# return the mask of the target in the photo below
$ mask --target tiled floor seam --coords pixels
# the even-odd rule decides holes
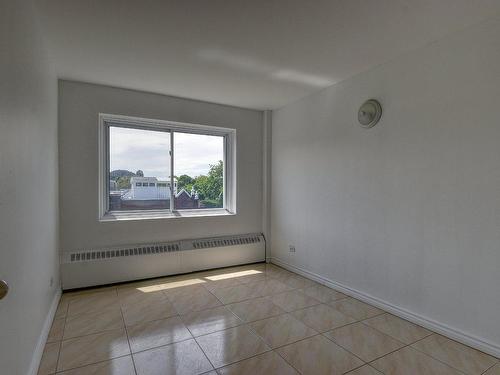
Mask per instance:
[[[214,365],[210,359],[196,339],[197,338],[193,336],[193,340],[194,340],[196,344],[203,354],[214,370],[218,373],[215,366]],[[210,372],[209,370],[208,373]],[[206,371],[205,373],[207,373]]]
[[[481,375],[483,375],[487,373],[487,372],[498,364],[500,364],[500,362],[498,359],[494,364],[484,371]]]
[[[145,349],[140,350],[133,352],[131,352],[132,357],[137,354],[165,347],[184,342],[195,339],[195,337],[191,337],[184,339],[168,343],[169,344],[165,344],[152,347]]]
[[[492,366],[489,367],[485,372],[486,372],[491,368],[495,366],[495,364],[499,363],[500,361],[498,358],[481,350],[473,348],[456,340],[438,333],[433,331],[431,331],[432,333],[433,334],[441,336],[462,346],[464,346],[468,348],[470,348],[481,353],[489,356],[495,359],[496,361],[496,363]],[[432,335],[427,335],[426,338],[430,336]],[[483,372],[481,375],[484,374]]]
[[[83,365],[70,368],[71,369],[60,370],[62,371],[57,371],[53,374],[59,374],[63,373],[67,371],[72,371],[77,369],[86,368],[84,367],[95,365],[101,363],[109,362],[109,361],[127,357],[131,355],[128,354],[127,355],[123,355],[109,359],[102,360],[88,364]]]
[[[193,334],[193,338],[198,338],[202,337],[216,333],[223,332],[237,327],[246,326],[250,324],[251,323],[247,323],[243,322],[245,323],[236,326],[223,328],[224,329],[217,330],[209,333],[205,333],[200,335],[194,336]],[[186,326],[190,332],[192,334],[188,327]],[[247,328],[249,328],[248,326]],[[260,336],[259,337],[260,339]]]
[[[280,292],[263,295],[260,295],[256,297],[255,296],[247,298],[241,300],[233,301],[226,303],[225,303],[211,291],[207,289],[223,306],[225,306],[242,302],[248,301],[257,298],[267,298],[273,295],[279,294],[285,292]],[[228,286],[230,287],[219,288],[222,289],[227,289],[235,287],[233,286]],[[300,290],[298,289],[294,288],[290,290],[288,291],[296,290]],[[249,284],[240,284],[246,286]]]
[[[348,371],[344,373],[343,374],[343,375],[347,375],[352,372],[357,370],[365,366],[373,367],[368,364],[368,363],[363,361],[363,364],[354,368],[353,368]],[[382,371],[376,370],[380,372]],[[353,353],[348,352],[351,354]],[[360,358],[358,357],[357,357],[358,359]]]
[[[305,375],[309,375],[308,374],[304,374],[291,363],[284,357],[281,355],[277,349],[288,345],[290,344],[288,344],[272,349],[272,351],[273,351],[278,355],[288,364],[299,374]],[[295,342],[295,343],[308,339],[310,339],[319,335],[314,335]],[[363,362],[364,364],[364,361]]]
[[[126,327],[130,327],[142,324],[146,324],[156,322],[163,320],[170,319],[176,317],[180,317],[183,315],[178,314],[170,316],[145,321],[141,321],[136,323],[127,325],[125,322],[124,325]]]
[[[216,373],[220,373],[217,370],[224,367],[238,363],[268,352],[273,351],[273,348],[272,348],[250,327],[248,327],[249,323],[245,323],[241,325],[247,326],[246,328],[251,330],[252,333],[256,334],[258,338],[266,344],[269,348],[269,350],[267,350],[261,353],[253,355],[249,357],[224,365],[225,366],[216,367],[210,360],[200,344],[198,343],[197,338],[198,338],[209,335],[215,333],[222,332],[236,327],[230,327],[220,330],[205,334],[196,336],[196,337],[193,335],[194,340],[216,372]],[[228,309],[231,313],[232,313],[232,311]],[[233,315],[235,315],[236,316],[237,315],[233,313]]]
[[[368,364],[373,363],[373,362],[405,348],[414,344],[405,344],[398,340],[396,340],[404,345],[383,355],[369,361],[365,361],[365,360],[361,358],[350,350],[339,343],[335,341],[331,338],[325,335],[326,331],[325,333],[320,334],[330,341],[339,346],[362,361],[366,364]],[[388,336],[393,339],[392,336],[386,335],[388,334],[382,333],[386,336]],[[424,339],[426,338],[423,338],[416,341],[415,342],[415,343]],[[354,324],[360,322],[349,323],[348,325]],[[380,372],[382,371],[378,370],[376,370]],[[372,367],[374,366],[369,365]],[[354,370],[349,370],[352,371]]]
[[[195,338],[194,334],[193,333],[189,328],[188,326],[182,318],[182,316],[179,316],[180,319],[186,328],[189,332],[193,339],[194,338]]]
[[[180,340],[166,344],[152,347],[150,348],[141,350],[134,352],[132,350],[129,341],[129,348],[131,352],[130,354],[123,355],[111,358],[90,363],[81,366],[77,366],[70,369],[60,370],[62,371],[56,371],[56,373],[60,373],[66,371],[72,370],[100,363],[106,362],[120,358],[131,356],[136,374],[138,375],[133,355],[137,354],[169,346],[183,342],[195,339],[195,337],[191,337],[189,338]],[[128,333],[127,334],[127,340],[129,340]]]
[[[186,328],[189,332],[191,334],[192,338],[200,337],[212,334],[218,332],[226,331],[227,330],[247,324],[229,309],[224,305],[222,306],[212,307],[207,309],[198,311],[194,311],[193,313],[198,313],[212,309],[223,307],[226,307],[228,311],[232,314],[238,319],[242,321],[244,323],[235,326],[223,328],[223,329],[213,331],[213,332],[206,333],[199,335],[195,336],[191,330],[182,318],[183,316],[184,315],[179,315],[179,317]]]
[[[125,323],[123,312],[120,305],[120,312],[126,335],[130,353],[131,359],[135,374],[137,375],[137,369],[136,367],[134,358],[130,341],[130,339],[127,327]]]
[[[347,323],[342,325],[336,326],[333,328],[331,328],[323,332],[320,332],[320,334],[324,334],[331,331],[344,327],[359,323],[361,323],[361,321],[359,320],[355,320],[355,321]],[[355,319],[357,319],[347,314],[340,312],[341,313],[350,318]],[[301,309],[297,310],[293,310],[291,313],[301,310]],[[313,329],[315,328],[308,326],[309,327]],[[324,305],[328,306],[330,305],[326,304]],[[307,325],[304,321],[303,323],[306,325]],[[336,310],[333,308],[332,308],[332,309]],[[316,306],[318,305],[313,305]],[[312,307],[314,306],[309,306]]]
[[[368,364],[372,363],[377,360],[387,356],[397,351],[401,350],[405,348],[410,347],[415,350],[434,359],[443,364],[465,375],[469,375],[449,364],[437,358],[414,347],[413,346],[414,344],[427,338],[436,333],[429,330],[431,332],[427,335],[409,344],[405,344],[405,345],[382,356],[376,358],[366,363]],[[379,332],[396,340],[399,341],[398,339],[386,333],[381,331],[375,327],[371,327],[371,326],[365,323],[365,321],[384,314],[388,314],[388,312],[384,311],[382,313],[374,315],[368,318],[362,319],[355,322],[347,324],[341,327],[343,327],[357,323],[361,323],[378,331]],[[338,343],[334,341],[330,338],[326,336],[322,332],[322,335],[331,341],[340,346],[347,351],[357,357],[356,355]],[[484,374],[490,369],[496,365],[496,363],[490,367],[484,372],[481,374]],[[347,314],[345,314],[355,319],[357,319]],[[349,296],[343,299],[351,298]],[[420,328],[422,326],[416,325]],[[334,329],[340,328],[339,326]],[[464,344],[458,343],[462,345]]]
[[[433,357],[433,356],[415,348],[411,346],[420,341],[425,339],[434,334],[439,334],[435,332],[430,330],[431,333],[420,339],[415,341],[385,355],[373,360],[367,363],[371,363],[376,360],[384,357],[396,351],[400,350],[409,346],[413,349],[417,350],[419,352],[432,358],[465,375],[469,375],[442,361],[437,358]],[[383,312],[358,321],[357,322],[349,323],[348,325],[360,322],[372,328],[377,330],[379,332],[399,341],[398,339],[381,331],[375,327],[372,327],[365,323],[365,321],[378,316],[385,314],[391,314],[383,309]],[[346,297],[341,299],[328,302],[328,303],[342,300],[350,298],[356,299],[357,298],[347,295]],[[497,358],[497,362],[494,365],[490,367],[484,372],[480,375],[484,374],[492,368],[498,363],[500,362]],[[319,282],[317,283],[326,287],[333,290],[337,290]],[[309,280],[315,281],[305,276],[299,275]],[[423,327],[419,325],[411,322],[410,323],[414,324],[419,327]],[[449,339],[454,341],[456,341],[446,336],[443,336]],[[481,351],[479,351],[482,353],[490,355]],[[331,341],[331,338],[326,337]],[[464,344],[457,342],[462,345]],[[465,345],[468,347],[470,346]],[[348,349],[343,348],[346,350]],[[339,328],[341,327],[336,327]],[[379,371],[381,370],[376,370]]]
[[[197,341],[196,342],[213,367],[216,372],[219,373],[217,370],[221,369],[225,367],[239,363],[256,357],[274,351],[270,346],[266,344],[269,348],[269,350],[256,354],[250,356],[243,359],[238,360],[224,365],[222,366],[216,367],[210,360],[199,343]],[[262,341],[265,343],[264,339]],[[194,339],[196,340],[196,337]],[[197,336],[200,337],[202,336]]]
[[[275,349],[271,350],[274,352],[281,358],[299,374],[303,375],[307,375],[308,374],[304,374],[296,368],[293,364],[289,362]]]
[[[67,319],[69,307],[70,302],[68,301],[66,308],[66,312],[64,318],[64,323],[62,333],[61,340],[59,340],[59,348],[58,353],[55,370],[55,373],[57,373],[59,362],[60,357],[62,348],[62,343],[66,326]]]
[[[452,366],[421,351],[416,349],[417,348],[412,347],[412,345],[425,339],[431,335],[427,335],[427,336],[422,338],[415,341],[410,344],[406,344],[403,346],[384,355],[374,359],[367,363],[371,365],[374,362],[380,359],[390,355],[396,352],[404,349],[409,347],[428,357],[433,359],[443,364],[448,367],[453,368],[451,369],[455,370],[464,375],[469,375],[471,374],[467,374],[462,371],[457,369]],[[380,372],[382,372],[383,371],[377,369],[376,367],[372,366]]]
[[[461,370],[455,367],[451,364],[447,363],[440,359],[435,357],[434,356],[419,349],[412,346],[417,342],[415,342],[411,344],[407,346],[409,346],[413,349],[437,361],[442,363],[455,370],[465,375],[470,375],[472,374],[468,374]],[[420,340],[417,341],[419,341],[423,340],[429,337],[433,334],[438,334],[434,332],[433,331],[431,335],[428,335]]]
[[[102,333],[114,331],[127,327],[125,325],[121,328],[105,329],[104,329],[94,332],[80,335],[66,338],[64,338],[60,340],[61,342],[71,340],[85,337]]]
[[[368,363],[363,359],[359,357],[355,354],[345,348],[331,339],[327,337],[322,333],[318,333],[318,334],[306,337],[302,339],[292,342],[278,346],[272,350],[276,350],[275,351],[286,346],[299,343],[299,342],[311,339],[314,337],[318,336],[322,336],[324,337],[335,344],[339,346],[350,354],[351,354],[360,360],[363,364],[361,367]],[[348,371],[352,371],[356,369],[352,369]]]
[[[455,370],[461,374],[466,374],[461,370],[457,369],[452,365],[445,362],[427,353],[412,346],[420,341],[425,339],[436,333],[432,331],[427,335],[409,344],[405,345],[367,362],[356,355],[349,350],[325,335],[326,333],[336,329],[358,323],[361,323],[376,330],[384,335],[400,341],[400,340],[378,329],[367,324],[366,321],[373,318],[388,313],[384,311],[375,315],[362,319],[358,319],[348,314],[343,314],[356,320],[355,322],[349,323],[332,328],[314,335],[278,346],[275,348],[270,347],[264,339],[251,326],[252,323],[287,314],[292,316],[295,311],[304,309],[303,307],[271,316],[246,322],[248,321],[242,319],[227,306],[230,305],[248,301],[257,298],[266,298],[273,302],[270,298],[274,295],[291,291],[298,291],[305,294],[302,288],[293,287],[285,283],[282,279],[266,276],[267,279],[279,281],[291,288],[291,290],[268,294],[264,294],[258,297],[253,296],[242,300],[225,303],[213,293],[217,290],[227,288],[232,288],[235,286],[230,286],[222,288],[209,289],[205,286],[204,290],[208,291],[221,305],[237,318],[243,322],[236,326],[244,326],[269,347],[269,350],[251,356],[216,368],[196,339],[198,338],[218,332],[222,332],[234,328],[234,326],[216,330],[212,332],[206,333],[195,337],[184,321],[183,316],[193,313],[206,311],[218,307],[209,307],[199,310],[191,311],[185,314],[180,314],[169,295],[162,289],[162,292],[178,314],[168,318],[178,317],[187,329],[192,337],[187,339],[176,341],[171,343],[142,350],[133,353],[128,331],[128,327],[125,323],[121,305],[118,301],[123,324],[125,329],[131,357],[133,362],[134,370],[137,375],[137,370],[133,355],[138,353],[171,345],[193,339],[213,368],[218,369],[247,360],[271,351],[276,353],[287,363],[293,368],[300,373],[297,369],[277,352],[277,349],[303,341],[321,335],[345,350],[349,353],[363,362],[363,365],[349,370],[348,373],[368,364],[369,365],[378,360],[405,348],[410,347],[418,352],[443,364]],[[59,348],[56,365],[55,373],[61,373],[58,369],[62,348],[62,342],[70,339],[74,339],[104,332],[108,332],[113,330],[106,329],[96,332],[64,339],[70,304],[75,301],[71,298],[67,303],[62,332],[62,336],[60,340],[56,340],[59,344]],[[351,297],[347,296],[326,302],[317,301],[319,302],[306,308],[320,305],[324,305],[332,307],[328,303],[345,300]],[[485,370],[482,374],[486,373],[492,368],[498,364],[498,358],[496,362]],[[118,357],[92,363],[92,364],[104,362],[114,359],[124,357],[128,355]],[[146,322],[139,322],[136,324],[142,324],[166,319],[164,318]],[[248,283],[241,283],[236,285],[247,285],[251,287],[253,282]],[[118,297],[118,289],[114,288],[115,295]],[[315,329],[309,325],[296,318],[310,328]],[[89,364],[88,364],[74,368],[78,368],[88,366]],[[325,287],[335,291],[336,290],[325,285]],[[261,281],[254,281],[256,283]]]

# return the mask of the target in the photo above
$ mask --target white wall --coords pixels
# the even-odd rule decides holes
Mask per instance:
[[[59,134],[61,247],[62,251],[72,251],[110,246],[173,240],[208,236],[262,232],[262,112],[136,91],[69,81],[59,81]],[[98,116],[99,112],[114,114],[235,128],[237,133],[237,215],[200,218],[171,218],[135,221],[98,222]]]
[[[11,287],[9,294],[0,303],[0,373],[12,375],[26,375],[30,370],[31,361],[34,356],[33,366],[37,365],[37,357],[44,345],[42,331],[52,303],[59,289],[58,268],[58,235],[57,231],[58,213],[57,148],[57,80],[49,68],[32,4],[27,1],[4,1],[0,7],[0,213],[0,278],[7,280]],[[53,277],[53,287],[49,285]]]
[[[301,268],[453,329],[467,337],[500,353],[500,22],[497,18],[460,32],[275,111],[273,115],[272,154],[272,257]],[[380,99],[384,111],[381,122],[368,131],[357,125],[357,111],[361,102],[372,97]],[[288,244],[296,245],[296,254],[289,253]]]

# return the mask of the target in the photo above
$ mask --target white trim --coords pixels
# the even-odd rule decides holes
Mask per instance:
[[[101,220],[105,215],[107,211],[108,205],[108,186],[107,179],[108,181],[107,171],[110,167],[107,165],[109,158],[107,152],[108,149],[107,144],[107,127],[104,126],[104,117],[99,114],[98,129],[98,219]]]
[[[137,117],[111,114],[99,113],[99,122],[109,122],[111,123],[115,122],[121,126],[128,125],[131,127],[140,127],[154,129],[175,130],[173,131],[192,133],[195,129],[197,134],[214,135],[223,136],[234,131],[236,129],[222,127],[205,125],[193,123],[187,123],[163,120],[159,119],[149,119]]]
[[[224,180],[223,185],[224,203],[223,207],[229,212],[233,214],[237,214],[237,203],[236,199],[237,195],[237,171],[236,134],[236,130],[235,130],[225,135],[225,139],[224,162],[225,170],[223,174]]]
[[[170,195],[169,210],[171,214],[173,214],[175,209],[175,195],[174,191],[175,187],[174,168],[175,163],[174,156],[175,158],[174,151],[174,132],[170,131],[170,151],[169,149],[170,157]]]
[[[262,174],[262,189],[263,193],[262,202],[262,231],[266,241],[266,262],[269,263],[271,254],[270,253],[272,239],[271,236],[271,190],[272,176],[271,172],[272,168],[271,158],[272,148],[272,111],[266,110],[263,114],[263,133],[262,142],[263,148],[262,157],[263,155],[262,166],[263,171]]]
[[[496,343],[483,339],[419,314],[410,311],[393,304],[350,287],[338,282],[329,279],[300,267],[294,266],[275,257],[271,257],[271,262],[277,265],[324,285],[337,290],[345,294],[380,308],[395,315],[426,328],[469,346],[494,356],[500,359],[500,345]]]
[[[41,360],[46,342],[52,325],[62,293],[62,292],[59,288],[55,294],[50,308],[46,318],[40,334],[35,348],[33,354],[28,375],[37,375],[38,370]]]
[[[234,216],[236,214],[225,209],[213,209],[207,208],[205,209],[191,209],[176,210],[172,212],[169,210],[148,210],[126,211],[108,213],[99,219],[102,222],[125,221],[161,219],[177,219],[199,217],[228,216]]]
[[[109,154],[108,140],[109,134],[109,126],[115,124],[122,127],[140,128],[170,132],[171,146],[170,144],[171,157],[170,168],[171,180],[173,180],[174,170],[174,156],[173,133],[178,132],[219,136],[224,137],[224,163],[225,167],[224,174],[224,199],[223,206],[225,212],[219,214],[236,214],[236,191],[237,187],[236,170],[236,129],[178,122],[155,119],[150,119],[128,116],[99,113],[98,132],[98,221],[105,221],[120,220],[116,217],[122,217],[121,213],[108,212],[108,186]],[[171,194],[171,206],[167,213],[160,214],[156,213],[147,214],[148,210],[140,211],[132,211],[138,215],[129,212],[125,215],[127,220],[133,220],[136,215],[137,219],[162,218],[169,218],[189,216],[214,216],[204,209],[195,215],[182,215],[175,209]],[[173,193],[173,186],[171,182],[171,190]]]

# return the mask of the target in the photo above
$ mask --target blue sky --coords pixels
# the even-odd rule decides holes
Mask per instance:
[[[169,158],[170,140],[170,134],[166,132],[114,127],[110,127],[110,170],[123,169],[135,172],[140,169],[144,172],[144,176],[165,179],[170,176],[170,162]],[[174,133],[175,153],[174,157],[175,167],[175,175],[187,174],[193,177],[208,173],[210,163],[214,164],[219,160],[223,160],[223,138],[214,136]]]

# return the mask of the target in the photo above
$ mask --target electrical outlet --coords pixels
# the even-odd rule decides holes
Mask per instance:
[[[294,245],[289,245],[289,252],[291,253],[295,253],[296,251],[296,250]]]

